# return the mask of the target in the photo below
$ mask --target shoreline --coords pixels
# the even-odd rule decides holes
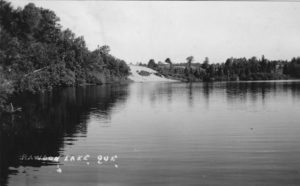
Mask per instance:
[[[68,88],[72,87],[75,88],[79,87],[98,86],[119,85],[123,85],[135,83],[186,83],[190,83],[188,84],[197,83],[270,83],[274,83],[279,82],[277,83],[284,82],[300,82],[300,79],[289,79],[259,80],[250,80],[230,81],[193,81],[191,82],[175,80],[167,81],[134,81],[128,78],[128,80],[124,81],[117,82],[113,82],[101,84],[95,84],[89,83],[71,86],[61,86],[55,87],[49,90],[41,91],[33,93],[29,91],[15,92],[10,95],[8,99],[9,100],[14,96],[17,96],[18,94],[29,93],[34,95],[52,91],[55,89]],[[9,110],[6,108],[12,108],[11,105],[11,101],[8,101],[5,105],[0,108],[0,114],[13,114],[18,112],[22,112],[21,108],[16,106],[15,108],[13,105],[14,110]]]

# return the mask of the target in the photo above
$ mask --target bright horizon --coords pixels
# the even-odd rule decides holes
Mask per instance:
[[[34,2],[36,6],[53,10],[60,19],[60,23],[64,29],[69,28],[78,36],[83,35],[90,51],[96,49],[97,45],[110,45],[111,53],[118,58],[123,59],[128,63],[142,62],[147,63],[152,57],[156,61],[163,61],[169,57],[174,63],[185,62],[186,57],[193,55],[196,62],[203,62],[205,57],[209,57],[211,63],[223,62],[229,57],[244,57],[248,58],[255,56],[259,58],[263,55],[269,59],[278,59],[289,60],[293,57],[300,56],[300,2],[228,2],[220,1],[216,2],[174,1],[163,2],[159,1],[143,1],[139,2],[135,1],[74,1],[19,1],[13,0],[11,5],[23,7],[30,2]]]

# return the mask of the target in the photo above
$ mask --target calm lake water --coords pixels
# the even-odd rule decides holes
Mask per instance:
[[[91,86],[76,88],[67,88],[36,96],[22,95],[15,99],[15,104],[23,107],[23,112],[17,115],[1,117],[1,140],[0,144],[1,164],[1,185],[121,185],[130,186],[153,185],[209,185],[226,186],[241,185],[245,186],[262,185],[272,186],[300,185],[300,81],[269,81],[265,82],[232,82],[210,83],[154,83],[100,86]],[[58,161],[50,158],[59,157]]]

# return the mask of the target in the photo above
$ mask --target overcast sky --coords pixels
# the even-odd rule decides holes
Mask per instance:
[[[195,2],[187,1],[183,2],[175,1],[160,2],[156,1],[149,2],[125,1],[120,2],[98,1],[20,1],[12,0],[13,5],[22,7],[29,2],[33,2],[38,6],[54,10],[61,21],[62,28],[69,28],[78,36],[83,35],[89,49],[93,50],[99,45],[110,45],[112,55],[130,62],[147,62],[150,58],[163,61],[168,57],[174,62],[183,62],[188,56],[193,55],[197,62],[202,62],[207,55],[212,62],[222,62],[231,57],[248,57],[265,55],[269,59],[289,59],[294,56],[300,56],[300,2]]]

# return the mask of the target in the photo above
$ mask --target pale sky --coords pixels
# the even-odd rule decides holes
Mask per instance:
[[[197,62],[203,62],[205,56],[209,57],[211,63],[218,62],[223,62],[230,57],[250,57],[255,56],[260,57],[264,54],[269,59],[289,59],[300,56],[300,2],[229,2],[219,1],[215,2],[175,1],[60,1],[20,1],[12,0],[13,5],[22,7],[29,2],[34,2],[36,6],[51,9],[60,17],[63,28],[69,28],[78,36],[83,35],[89,49],[93,50],[99,45],[109,45],[113,55],[128,62],[147,62],[152,58],[158,61],[164,61],[168,56],[174,62],[184,62],[187,56],[193,55]]]

